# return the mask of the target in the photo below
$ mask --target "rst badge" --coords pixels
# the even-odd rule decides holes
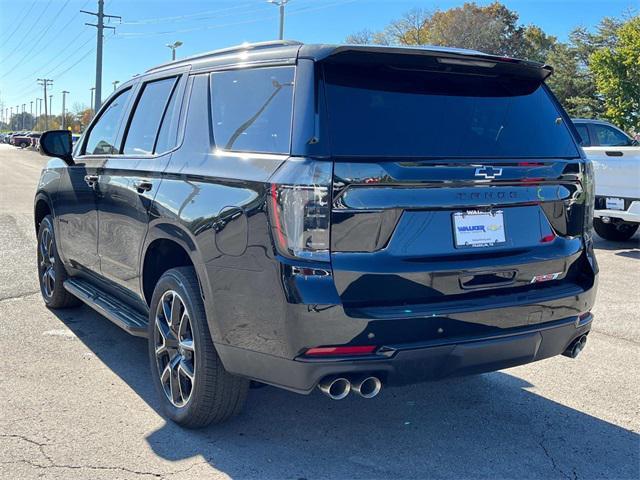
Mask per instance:
[[[530,282],[531,284],[555,280],[559,278],[562,274],[562,272],[555,272],[557,273],[553,273],[538,275],[534,276]]]

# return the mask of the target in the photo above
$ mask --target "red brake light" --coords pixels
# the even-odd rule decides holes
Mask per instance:
[[[550,234],[545,236],[541,238],[540,242],[543,243],[549,243],[553,241],[556,237],[557,236],[553,233]]]
[[[369,346],[352,346],[330,347],[317,347],[308,349],[305,353],[306,356],[332,356],[355,355],[364,355],[374,353],[376,346],[371,345]]]

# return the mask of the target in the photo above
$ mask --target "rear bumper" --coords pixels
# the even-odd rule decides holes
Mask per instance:
[[[627,222],[640,223],[640,201],[632,201],[630,207],[626,211],[620,210],[598,209],[594,210],[594,217],[598,218],[605,217],[620,219]]]
[[[216,345],[229,371],[300,393],[309,394],[322,378],[331,375],[363,373],[376,373],[388,385],[402,385],[454,376],[488,372],[524,364],[562,354],[576,338],[589,332],[593,318],[591,314],[581,320],[576,316],[563,319],[536,326],[510,330],[509,332],[488,337],[441,342],[433,341],[415,344],[386,345],[377,354],[359,357],[321,359],[301,357],[291,360],[224,345]],[[252,366],[247,369],[247,361]]]

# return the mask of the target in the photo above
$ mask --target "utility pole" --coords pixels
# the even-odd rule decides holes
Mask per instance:
[[[102,74],[103,46],[104,35],[103,34],[104,29],[111,29],[115,31],[115,27],[107,26],[104,25],[104,18],[116,18],[121,19],[121,16],[116,16],[104,14],[104,0],[98,0],[98,13],[81,10],[82,13],[86,13],[97,17],[97,24],[85,23],[87,25],[97,27],[96,70],[94,110],[97,112],[101,104]]]
[[[38,83],[44,87],[44,122],[45,130],[48,130],[48,118],[47,97],[47,87],[52,85],[53,84],[53,80],[49,79],[38,79]]]
[[[283,41],[284,35],[284,27],[285,9],[285,5],[291,0],[268,0],[268,3],[271,3],[279,7],[280,18],[279,29],[279,39]]]
[[[115,92],[117,88],[117,84],[121,83],[120,82],[119,80],[116,80],[112,82],[113,87],[113,91]]]
[[[33,114],[33,101],[30,101],[30,107],[31,125],[32,123],[31,128],[33,129],[35,128],[35,124]]]
[[[26,104],[22,104],[22,128],[24,131],[25,127],[25,116]]]
[[[69,91],[63,90],[62,93],[62,129],[65,129],[66,119],[65,106],[66,108],[66,95],[70,93]]]

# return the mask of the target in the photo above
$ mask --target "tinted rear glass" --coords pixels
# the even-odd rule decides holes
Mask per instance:
[[[212,73],[212,110],[214,139],[217,146],[222,149],[243,152],[288,153],[290,144],[294,72],[294,67],[269,67]]]
[[[407,70],[390,66],[358,66],[326,64],[325,69],[325,82],[331,146],[333,155],[376,156],[466,157],[577,157],[578,153],[569,131],[552,100],[538,81],[521,78],[513,78]]]

